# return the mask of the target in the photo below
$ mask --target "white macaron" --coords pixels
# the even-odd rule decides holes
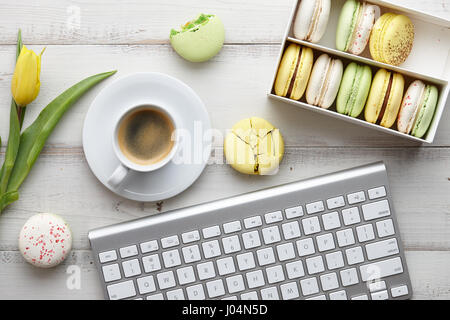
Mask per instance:
[[[330,12],[331,4],[330,0],[301,0],[295,19],[293,30],[295,38],[315,43],[319,42],[324,34],[328,23]]]

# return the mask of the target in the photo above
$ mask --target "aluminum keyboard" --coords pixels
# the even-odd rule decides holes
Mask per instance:
[[[165,213],[91,231],[89,237],[106,299],[191,299],[261,299],[266,300],[287,299],[348,299],[357,300],[406,299],[411,297],[412,290],[384,164],[380,162],[323,176]]]

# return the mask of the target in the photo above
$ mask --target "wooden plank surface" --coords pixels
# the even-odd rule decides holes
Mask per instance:
[[[258,177],[241,176],[226,165],[211,163],[197,182],[185,192],[158,205],[154,203],[138,203],[120,198],[105,189],[90,172],[81,148],[81,130],[86,112],[98,91],[114,79],[108,80],[88,94],[69,111],[55,131],[20,193],[21,199],[0,216],[0,298],[47,298],[102,299],[102,294],[86,236],[90,229],[259,189],[380,160],[386,161],[414,289],[414,298],[450,299],[450,136],[450,111],[445,111],[434,144],[421,146],[406,140],[358,127],[267,99],[266,94],[273,74],[280,44],[294,0],[203,1],[147,0],[130,1],[106,0],[24,0],[19,1],[2,1],[0,7],[0,136],[6,140],[8,129],[8,112],[17,28],[22,27],[25,43],[37,51],[47,45],[42,68],[42,88],[39,97],[29,108],[25,125],[29,124],[46,104],[66,88],[79,80],[96,72],[119,69],[115,79],[139,71],[159,71],[175,76],[190,85],[203,99],[208,109],[213,126],[223,132],[239,119],[255,115],[268,118],[281,129],[287,145],[285,158],[278,176]],[[69,222],[75,235],[74,249],[65,264],[51,270],[39,270],[25,263],[17,250],[17,235],[25,220],[35,213],[48,211],[60,214]],[[190,64],[179,58],[172,50],[167,39],[169,29],[201,11],[218,13],[226,26],[226,44],[219,56],[204,64]],[[450,19],[450,0],[397,0],[392,2]],[[81,269],[81,290],[68,290],[66,283],[70,277],[67,272],[71,265]],[[214,157],[220,161],[222,141],[216,141]],[[3,146],[0,150],[0,159],[5,155]]]

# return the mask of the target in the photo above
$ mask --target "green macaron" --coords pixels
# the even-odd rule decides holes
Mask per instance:
[[[208,60],[215,56],[220,51],[223,46],[225,37],[225,32],[223,23],[216,15],[204,14],[200,14],[197,18],[183,25],[180,30],[172,29],[170,33],[170,41],[173,48],[180,56],[189,61],[194,62],[203,62]]]
[[[365,105],[371,85],[372,79],[372,72],[370,66],[363,66],[352,62],[346,67],[337,97],[337,110],[339,113],[348,115],[352,117],[358,117],[361,113]]]
[[[427,85],[425,91],[424,102],[420,108],[416,117],[416,119],[412,129],[411,134],[416,137],[421,138],[425,135],[429,128],[434,115],[438,100],[439,95],[438,90],[435,86]]]

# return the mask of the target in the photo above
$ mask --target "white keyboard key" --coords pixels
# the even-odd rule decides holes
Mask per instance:
[[[172,236],[166,237],[161,239],[161,244],[164,249],[172,247],[179,245],[179,240],[178,235],[174,235]]]
[[[355,268],[351,268],[349,269],[348,269],[340,271],[340,275],[343,287],[344,286],[348,286],[356,284],[359,282],[357,271]]]
[[[231,294],[242,291],[245,289],[244,283],[242,275],[238,275],[234,276],[226,278],[226,280],[228,291]]]
[[[215,240],[211,241],[202,243],[202,247],[205,258],[207,259],[219,256],[221,255],[221,251],[220,248],[219,243],[217,240]]]
[[[119,249],[120,254],[121,258],[126,258],[134,256],[138,254],[138,250],[136,245],[133,245],[125,247]]]
[[[227,258],[220,259],[216,261],[217,266],[219,275],[224,276],[222,275],[227,275],[235,272],[236,271],[234,261],[232,257],[225,257]]]
[[[250,249],[255,248],[261,246],[261,242],[260,237],[258,231],[250,231],[252,232],[243,233],[242,236],[243,244],[245,249]]]
[[[234,221],[232,222],[226,223],[223,225],[224,231],[224,233],[227,234],[237,232],[241,230],[241,222],[239,221]]]
[[[397,254],[399,253],[399,249],[398,247],[397,240],[394,238],[386,240],[380,241],[373,243],[367,244],[366,247],[367,256],[369,260],[373,260]]]
[[[238,300],[237,297],[238,296],[231,296],[223,298],[220,300]]]
[[[325,295],[319,295],[321,296],[310,297],[312,298],[308,298],[305,300],[327,300]]]
[[[184,294],[182,289],[178,289],[170,291],[166,292],[167,300],[185,300]]]
[[[136,276],[141,274],[141,270],[139,262],[137,259],[133,259],[133,260],[124,261],[122,264],[123,269],[124,273],[124,276],[128,278],[131,277]]]
[[[344,262],[342,252],[338,251],[336,252],[335,252],[327,254],[326,255],[327,266],[329,270],[333,270],[336,269],[341,268],[344,266]]]
[[[333,292],[329,294],[330,300],[347,300],[347,295],[345,290],[340,290],[342,291]]]
[[[258,300],[258,297],[257,292],[253,291],[252,292],[248,292],[243,294],[241,294],[241,300]]]
[[[264,215],[266,224],[276,223],[281,221],[283,220],[283,216],[281,211],[276,211],[274,212],[268,213]]]
[[[174,275],[172,271],[168,271],[166,272],[160,273],[157,275],[158,285],[159,283],[159,288],[162,290],[173,287],[176,285]]]
[[[343,197],[344,196],[339,196],[327,200],[327,206],[329,210],[330,210],[338,208],[345,206],[345,201]]]
[[[361,222],[359,211],[358,207],[351,207],[353,208],[343,209],[342,212],[343,221],[346,226],[356,224]]]
[[[371,292],[375,292],[377,291],[386,290],[386,285],[385,281],[378,281],[374,282],[369,282],[368,284],[370,293]]]
[[[335,249],[335,241],[334,243],[333,235],[330,233],[327,234],[316,236],[316,240],[319,252],[322,252]]]
[[[322,220],[324,227],[324,229],[328,231],[329,230],[335,229],[341,227],[341,224],[339,219],[339,215],[337,211],[336,211],[334,212],[333,212],[325,214],[322,215]]]
[[[318,286],[317,279],[315,278],[307,278],[309,279],[304,279],[300,281],[301,291],[302,289],[302,294],[305,296],[315,294],[319,292],[319,288]]]
[[[278,291],[276,287],[271,287],[262,289],[261,290],[260,292],[262,300],[279,300],[279,296]]]
[[[249,289],[251,289],[259,287],[264,286],[265,283],[263,273],[261,270],[257,270],[255,271],[254,271],[246,273],[246,277]]]
[[[391,293],[392,297],[396,298],[397,297],[408,295],[408,287],[405,285],[401,286],[399,286],[397,287],[391,288]]]
[[[358,295],[351,298],[351,300],[368,300],[368,296],[365,294],[361,294],[363,295]]]
[[[115,250],[110,250],[112,251],[108,251],[99,253],[99,260],[102,264],[103,263],[114,261],[117,259],[117,254]]]
[[[293,239],[301,236],[301,234],[299,224],[297,221],[293,221],[288,223],[282,224],[282,227],[284,238],[287,240]]]
[[[240,251],[242,249],[241,248],[238,236],[236,235],[228,237],[222,239],[222,242],[225,254],[229,254]]]
[[[145,277],[139,278],[137,279],[137,283],[140,295],[141,294],[145,294],[150,293],[156,291],[156,288],[153,276],[147,276]]]
[[[360,263],[364,261],[364,258],[362,248],[358,246],[359,247],[350,248],[346,250],[345,250],[347,261],[349,265],[352,265]]]
[[[177,275],[179,284],[182,285],[183,285],[195,282],[196,279],[195,276],[194,270],[192,266],[187,266],[189,267],[184,267],[177,270]]]
[[[190,263],[198,261],[202,260],[201,259],[200,251],[198,245],[194,245],[190,246],[182,248],[183,257],[185,262],[186,263]]]
[[[281,293],[283,300],[289,300],[294,299],[299,297],[299,293],[297,285],[295,282],[289,282],[291,283],[282,284],[280,287]]]
[[[264,242],[266,245],[274,243],[281,241],[281,238],[278,226],[273,226],[271,227],[270,227],[262,229],[262,233],[264,241]]]
[[[339,285],[336,273],[329,273],[320,276],[320,280],[322,285],[323,290],[326,291],[337,289],[339,286]]]
[[[348,203],[351,205],[363,202],[366,200],[365,193],[362,191],[358,192],[357,192],[349,194],[347,196]]]
[[[381,201],[375,202],[363,205],[362,206],[363,215],[365,220],[368,221],[375,219],[376,219],[390,215],[390,211],[388,202],[387,200],[383,200]]]
[[[146,256],[142,258],[142,261],[144,268],[145,273],[149,273],[155,271],[157,271],[161,269],[161,266],[159,258],[157,254],[152,255]]]
[[[320,232],[321,230],[319,220],[320,219],[316,216],[313,217],[304,219],[303,218],[302,223],[305,236],[306,235],[308,235]]]
[[[236,257],[237,258],[238,266],[240,271],[244,271],[246,270],[255,268],[255,262],[254,257],[252,252],[246,252],[248,253],[241,254]]]
[[[381,238],[389,236],[394,235],[395,231],[394,232],[394,227],[392,219],[388,219],[386,220],[380,221],[376,223],[377,232],[379,237]]]
[[[147,296],[146,300],[164,300],[163,294],[159,293],[158,294],[154,294],[154,295]]]
[[[194,231],[187,232],[182,234],[182,240],[184,244],[193,243],[191,242],[199,241],[200,239],[200,235],[198,230],[194,230]]]
[[[176,250],[172,250],[165,252],[163,252],[162,255],[165,267],[168,268],[174,267],[180,265],[181,265],[181,261],[180,256],[178,250],[174,249]]]
[[[382,187],[379,187],[371,189],[368,190],[368,195],[370,200],[373,200],[378,198],[385,197],[386,195],[386,190],[384,186],[380,186]]]
[[[191,286],[186,288],[186,292],[189,300],[203,300],[205,299],[205,295],[203,287],[201,284],[196,284],[198,285]]]
[[[387,290],[383,290],[385,291],[376,292],[371,294],[372,301],[373,300],[385,300],[389,299],[388,293]]]
[[[306,210],[308,214],[312,214],[317,213],[324,211],[324,205],[323,201],[319,201],[311,203],[310,203],[306,205]]]
[[[220,279],[212,281],[206,283],[206,286],[208,294],[210,298],[214,298],[225,295],[225,291],[223,283],[224,282]]]
[[[109,282],[121,279],[121,275],[120,270],[118,264],[114,264],[110,265],[104,266],[103,265],[102,270],[105,282]]]
[[[155,251],[157,251],[159,248],[157,240],[150,240],[152,241],[145,242],[140,244],[141,251],[143,254]]]
[[[360,266],[360,270],[362,279],[362,281],[373,280],[378,279],[397,274],[403,273],[403,266],[400,257],[390,259]]]
[[[215,237],[220,236],[221,232],[219,226],[213,226],[205,228],[202,230],[203,236],[206,240],[207,239]]]
[[[315,253],[315,250],[312,238],[305,238],[307,239],[302,239],[297,241],[296,243],[298,251],[299,256],[301,257],[313,254]]]
[[[366,225],[356,227],[357,235],[359,243],[360,242],[364,242],[369,241],[375,239],[375,235],[374,232],[373,227],[370,223]]]
[[[279,245],[276,247],[278,256],[278,258],[280,261],[284,261],[292,259],[296,257],[295,251],[294,247],[292,243],[284,243],[286,244]]]
[[[302,206],[295,206],[297,207],[293,207],[285,209],[286,218],[289,219],[291,219],[303,216],[304,215]]]
[[[255,217],[250,217],[245,219],[244,221],[244,225],[246,229],[249,229],[261,226],[262,224],[262,220],[260,216],[253,216]]]
[[[277,283],[285,280],[285,278],[282,266],[281,265],[277,265],[277,266],[270,267],[266,269],[267,279],[269,284]]]
[[[302,262],[300,260],[289,263],[287,263],[285,267],[286,267],[286,270],[288,279],[294,279],[299,278],[304,276],[305,274]]]
[[[274,253],[272,248],[270,247],[262,249],[261,249],[257,251],[258,262],[260,266],[263,266],[274,263],[275,261]]]
[[[136,295],[136,292],[134,284],[132,280],[131,280],[123,282],[107,286],[107,291],[110,299],[113,300],[118,300],[127,298],[132,297]]]
[[[322,256],[318,256],[314,257],[306,259],[306,264],[308,272],[311,275],[323,272],[325,270],[323,261]]]
[[[353,233],[352,229],[344,229],[346,230],[341,230],[337,232],[336,233],[338,244],[341,247],[343,247],[355,244],[354,234]]]
[[[197,265],[197,268],[199,279],[202,280],[214,278],[216,275],[214,267],[213,262],[209,261],[208,262],[202,263]]]

